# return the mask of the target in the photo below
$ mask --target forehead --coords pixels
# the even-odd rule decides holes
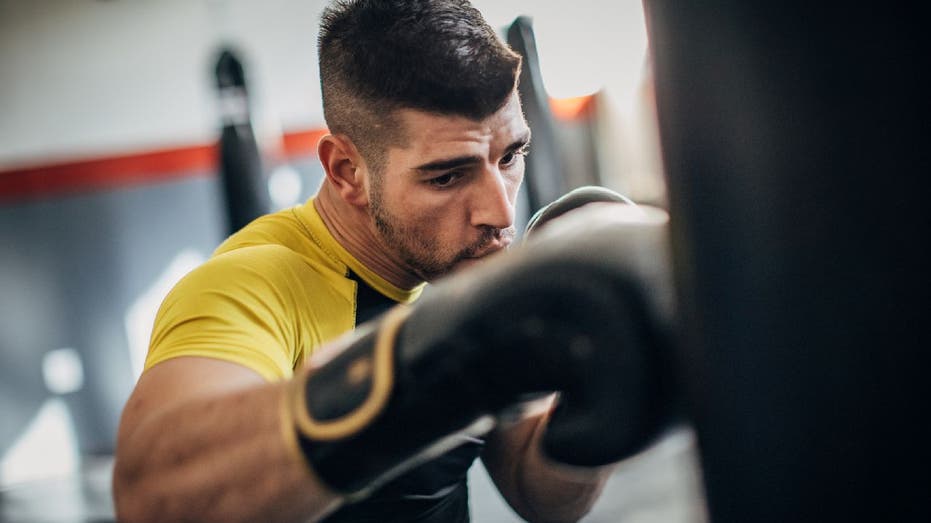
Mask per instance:
[[[529,128],[524,118],[519,98],[516,91],[498,111],[481,120],[473,120],[459,115],[445,115],[410,109],[400,109],[396,114],[404,134],[403,146],[389,148],[389,159],[406,157],[425,159],[472,154],[486,155],[499,152],[528,134]]]

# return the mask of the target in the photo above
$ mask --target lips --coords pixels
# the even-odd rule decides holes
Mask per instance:
[[[504,250],[511,244],[511,238],[503,238],[488,244],[483,248],[467,258],[478,259],[498,252]]]
[[[461,259],[478,259],[506,249],[512,242],[516,234],[513,227],[501,229],[486,229],[483,236],[480,241],[473,246],[463,252]]]

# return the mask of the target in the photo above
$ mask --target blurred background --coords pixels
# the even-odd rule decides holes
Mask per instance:
[[[110,518],[109,468],[120,411],[141,370],[152,320],[162,297],[181,276],[203,260],[237,226],[235,212],[267,212],[300,203],[315,193],[322,176],[314,148],[324,131],[316,62],[317,25],[324,0],[0,0],[0,420],[0,506],[7,521],[81,521]],[[638,202],[666,206],[657,142],[652,80],[643,10],[639,0],[474,0],[489,22],[526,55],[522,93],[534,136],[526,184],[520,196],[519,220],[571,187],[595,183],[614,188]],[[688,510],[698,488],[692,453],[692,435],[678,430],[617,476],[590,521],[699,521],[702,512]],[[477,466],[474,470],[476,521],[512,521]]]
[[[475,4],[525,60],[519,89],[534,138],[518,203],[518,229],[534,210],[575,186],[601,183],[643,204],[668,208],[678,308],[667,372],[689,426],[673,426],[654,446],[620,466],[586,522],[931,522],[930,427],[923,407],[931,392],[924,355],[931,343],[925,312],[931,293],[926,244],[931,224],[927,206],[929,158],[925,80],[929,38],[916,2],[881,6],[843,2],[708,0],[692,2],[638,0],[474,0]],[[155,311],[167,290],[237,228],[257,215],[299,203],[314,194],[322,178],[314,147],[325,129],[320,106],[315,43],[321,0],[0,0],[0,522],[102,522],[114,519],[109,489],[114,437],[122,406],[138,377]],[[471,470],[475,522],[516,522],[478,465]]]

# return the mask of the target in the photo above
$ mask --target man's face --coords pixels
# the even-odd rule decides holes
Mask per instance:
[[[483,120],[474,121],[464,117],[440,115],[407,109],[397,112],[407,139],[405,147],[389,147],[383,171],[374,177],[370,189],[370,211],[377,232],[388,255],[411,272],[428,281],[473,263],[480,258],[505,248],[514,237],[514,205],[524,172],[524,158],[531,133],[524,119],[516,92],[499,111]]]

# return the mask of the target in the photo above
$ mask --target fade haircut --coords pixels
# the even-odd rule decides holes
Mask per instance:
[[[383,167],[388,145],[403,145],[405,138],[395,115],[396,110],[404,108],[479,120],[493,114],[505,104],[516,85],[522,59],[504,43],[479,12],[466,0],[336,0],[323,12],[318,44],[318,49],[324,116],[331,133],[348,135],[373,172],[379,173]]]

